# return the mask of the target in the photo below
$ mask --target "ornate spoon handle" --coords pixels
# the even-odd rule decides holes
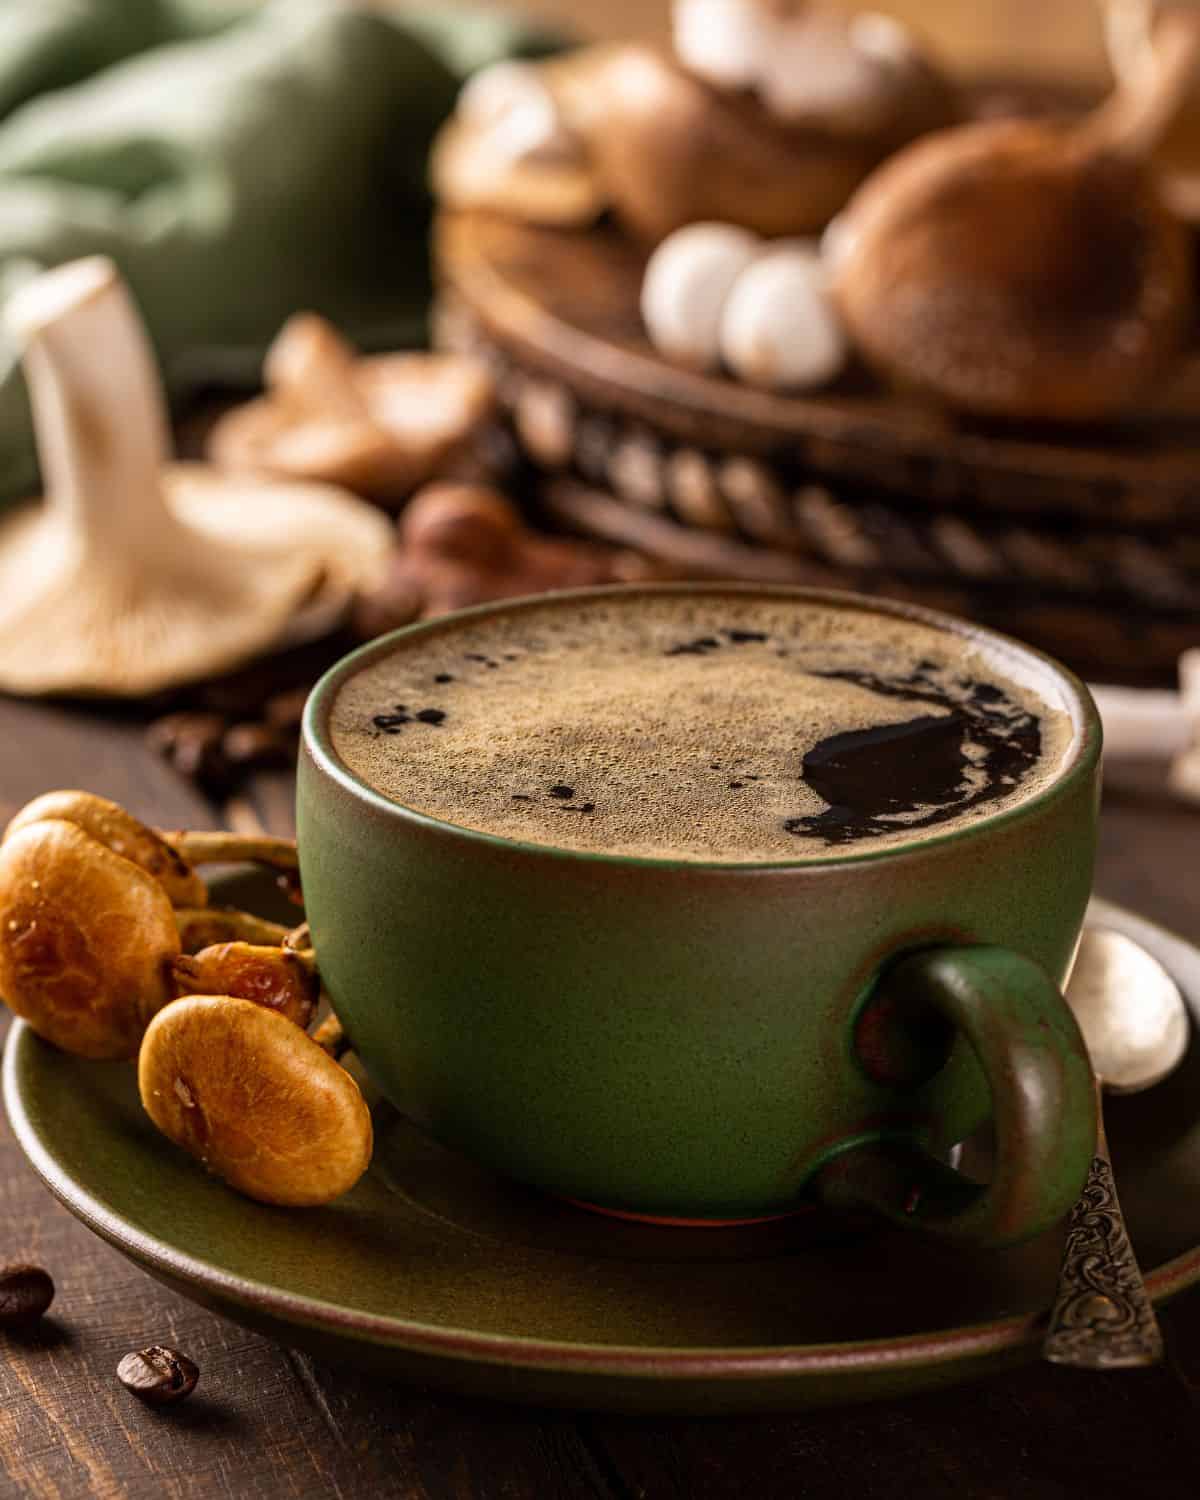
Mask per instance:
[[[1096,1152],[1084,1187],[1070,1217],[1056,1300],[1043,1344],[1043,1355],[1048,1361],[1080,1368],[1107,1369],[1150,1365],[1161,1360],[1164,1351],[1161,1332],[1125,1227],[1112,1171],[1102,1113],[1098,1112],[1099,1124]]]

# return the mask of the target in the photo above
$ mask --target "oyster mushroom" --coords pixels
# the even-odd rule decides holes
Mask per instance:
[[[231,479],[201,465],[166,466],[168,435],[162,392],[148,342],[113,262],[97,256],[45,273],[23,286],[8,302],[7,323],[22,343],[47,498],[43,507],[24,510],[0,523],[0,689],[27,694],[70,693],[134,696],[225,671],[312,628],[312,611],[327,620],[331,603],[374,579],[389,546],[387,526],[368,508],[336,490]]]
[[[139,821],[118,804],[95,794],[77,790],[59,790],[40,796],[24,806],[9,823],[5,835],[6,839],[22,828],[47,819],[56,819],[74,824],[102,844],[144,869],[160,883],[175,907],[203,907],[208,901],[207,889],[188,861],[163,837]]]
[[[570,127],[554,84],[575,63],[569,58],[543,64],[506,60],[482,69],[462,87],[453,116],[437,137],[430,159],[430,180],[435,196],[446,208],[499,212],[528,222],[561,227],[583,227],[594,221],[606,206],[605,194],[582,138]]]
[[[0,996],[40,1035],[69,1053],[96,1059],[133,1059],[150,1018],[172,999],[168,965],[181,949],[174,910],[162,884],[144,869],[96,840],[73,822],[45,818],[8,834],[0,848]]]
[[[144,1107],[158,1129],[238,1191],[260,1201],[293,1207],[326,1204],[352,1188],[369,1165],[373,1141],[370,1113],[355,1082],[327,1051],[284,1016],[244,1000],[220,994],[182,998],[159,1013],[147,1030],[138,1058],[139,1090]]]
[[[194,954],[182,954],[172,959],[169,966],[174,995],[217,993],[240,997],[280,1014],[304,1030],[312,1023],[320,997],[320,979],[311,953],[280,946],[255,945],[241,940],[211,945]]]
[[[1188,330],[1193,278],[1190,239],[1165,206],[1148,158],[1194,84],[1200,47],[1200,16],[1179,10],[1164,18],[1153,67],[1128,80],[1104,106],[1079,123],[999,122],[967,126],[923,140],[886,163],[858,192],[830,236],[833,296],[861,353],[882,375],[964,411],[1012,419],[1093,421],[1123,412],[1167,370]]]
[[[467,443],[493,409],[494,391],[490,375],[480,361],[461,355],[412,353],[361,358],[322,317],[308,313],[296,315],[285,324],[268,352],[264,367],[265,395],[230,411],[214,425],[207,450],[213,462],[228,470],[256,471],[338,485],[383,502],[401,500]]]

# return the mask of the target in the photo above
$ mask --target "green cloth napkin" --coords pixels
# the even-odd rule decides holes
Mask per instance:
[[[368,341],[412,341],[419,336],[428,295],[426,159],[430,142],[467,71],[502,56],[546,51],[555,40],[508,18],[448,8],[387,14],[350,8],[341,0],[279,0],[262,6],[223,0],[0,0],[0,298],[31,273],[92,252],[112,255],[131,284],[173,387],[233,371],[244,379],[281,322],[299,307],[317,309]],[[14,350],[0,335],[0,504],[33,491],[36,472],[28,410]]]

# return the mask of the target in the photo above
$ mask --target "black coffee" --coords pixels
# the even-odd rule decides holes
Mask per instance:
[[[356,775],[388,797],[443,820],[509,838],[581,850],[719,861],[763,861],[818,857],[870,843],[897,843],[983,817],[1031,796],[1053,778],[1074,736],[1069,714],[1042,698],[1025,657],[896,617],[793,600],[714,594],[616,594],[583,603],[553,600],[413,639],[345,682],[333,708],[334,749]]]

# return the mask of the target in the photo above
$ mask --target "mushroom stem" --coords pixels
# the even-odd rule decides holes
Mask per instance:
[[[311,1034],[311,1039],[335,1061],[341,1058],[350,1047],[350,1042],[338,1017],[331,1011]]]
[[[182,951],[192,953],[215,944],[239,941],[262,945],[281,945],[288,934],[288,929],[282,925],[234,908],[206,908],[178,908],[175,913]]]
[[[184,830],[164,833],[162,837],[191,865],[244,862],[262,864],[275,869],[294,872],[298,867],[297,847],[294,840],[262,834],[251,835],[225,830]]]
[[[1147,53],[1133,75],[1126,79],[1106,104],[1092,114],[1077,131],[1076,139],[1086,154],[1102,153],[1140,162],[1151,155],[1175,121],[1194,88],[1200,63],[1200,14],[1177,7],[1163,16],[1155,33],[1156,46]]]
[[[158,561],[168,566],[181,541],[181,529],[164,502],[159,477],[169,453],[167,415],[149,342],[125,287],[106,258],[94,257],[73,263],[22,288],[8,303],[5,320],[25,347],[24,362],[48,506],[78,548],[132,577]]]
[[[289,931],[282,940],[282,946],[291,950],[311,952],[313,947],[309,922],[305,921]]]

